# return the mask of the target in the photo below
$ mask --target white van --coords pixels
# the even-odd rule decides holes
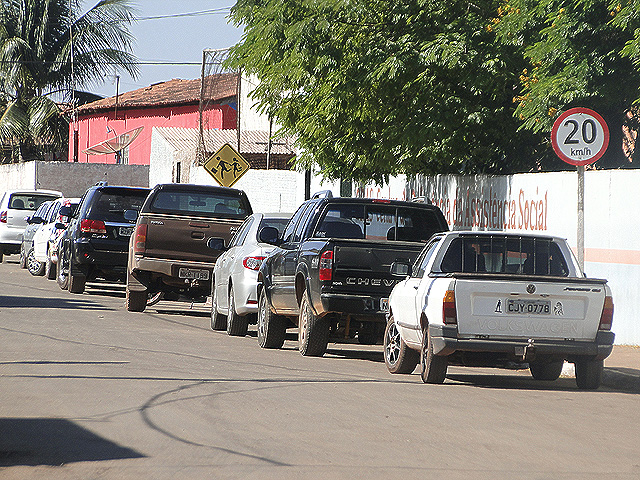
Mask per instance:
[[[22,235],[27,224],[26,217],[30,216],[43,202],[56,199],[62,197],[62,192],[49,190],[10,190],[3,193],[0,199],[0,262],[2,262],[4,254],[16,254],[20,252],[20,248],[22,241]]]

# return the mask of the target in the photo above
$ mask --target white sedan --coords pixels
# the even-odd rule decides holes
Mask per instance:
[[[216,330],[227,330],[228,335],[241,336],[246,335],[249,323],[255,323],[257,316],[258,301],[257,294],[257,275],[263,260],[274,246],[258,242],[258,234],[262,228],[267,226],[277,228],[281,233],[289,220],[290,214],[281,213],[271,214],[256,213],[248,217],[231,240],[227,250],[217,259],[213,273],[212,290],[211,329]]]

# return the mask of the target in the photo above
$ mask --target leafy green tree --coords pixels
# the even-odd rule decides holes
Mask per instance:
[[[597,164],[601,167],[633,166],[622,150],[624,132],[638,132],[637,117],[633,115],[633,103],[640,94],[640,76],[638,72],[640,61],[640,2],[620,0],[510,0],[501,6],[493,23],[500,39],[506,43],[524,48],[529,64],[521,73],[521,93],[516,99],[518,103],[516,114],[523,122],[525,128],[535,132],[549,132],[555,119],[565,110],[577,106],[592,108],[603,116],[610,129],[610,145],[606,154]]]
[[[21,161],[37,158],[45,146],[63,147],[68,138],[68,118],[64,118],[56,99],[61,98],[69,102],[74,88],[102,82],[105,74],[116,65],[135,77],[138,72],[135,57],[128,53],[133,42],[128,27],[134,19],[130,2],[126,0],[102,0],[82,14],[80,0],[0,0],[0,96],[6,99],[0,119],[0,139],[2,143],[18,145],[18,155]]]
[[[287,133],[295,135],[303,149],[301,164],[318,162],[326,176],[381,181],[389,175],[401,173],[503,173],[537,168],[536,161],[548,155],[541,135],[524,130],[517,132],[520,121],[514,114],[514,102],[520,74],[527,65],[522,45],[500,43],[490,27],[499,5],[497,0],[466,1],[398,0],[238,0],[231,13],[234,22],[245,27],[243,41],[232,49],[230,65],[258,75],[262,81],[255,94],[266,111],[273,115]]]

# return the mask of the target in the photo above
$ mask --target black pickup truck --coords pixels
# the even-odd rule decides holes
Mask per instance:
[[[388,297],[397,280],[389,273],[392,262],[412,263],[428,239],[435,233],[449,230],[446,221],[441,211],[435,206],[422,203],[355,198],[325,198],[308,199],[294,214],[280,237],[275,229],[264,227],[260,233],[261,241],[277,246],[263,263],[258,276],[258,342],[262,348],[279,348],[283,345],[286,329],[291,326],[299,326],[299,352],[306,356],[321,356],[325,353],[329,339],[335,340],[355,338],[362,344],[374,344],[382,337],[388,309]]]

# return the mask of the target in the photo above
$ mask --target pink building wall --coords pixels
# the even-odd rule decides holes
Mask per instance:
[[[152,128],[156,126],[171,127],[197,128],[199,118],[198,105],[186,105],[155,108],[125,109],[117,111],[118,120],[114,119],[114,110],[105,111],[84,115],[80,115],[77,123],[78,135],[78,146],[77,151],[79,163],[101,163],[112,164],[116,163],[115,154],[101,155],[87,155],[83,150],[140,126],[144,127],[138,136],[128,148],[128,164],[149,165],[150,161],[151,141]],[[210,129],[236,129],[236,111],[230,105],[214,105],[203,111],[203,123]],[[74,137],[73,124],[69,125],[69,161],[74,162]]]

